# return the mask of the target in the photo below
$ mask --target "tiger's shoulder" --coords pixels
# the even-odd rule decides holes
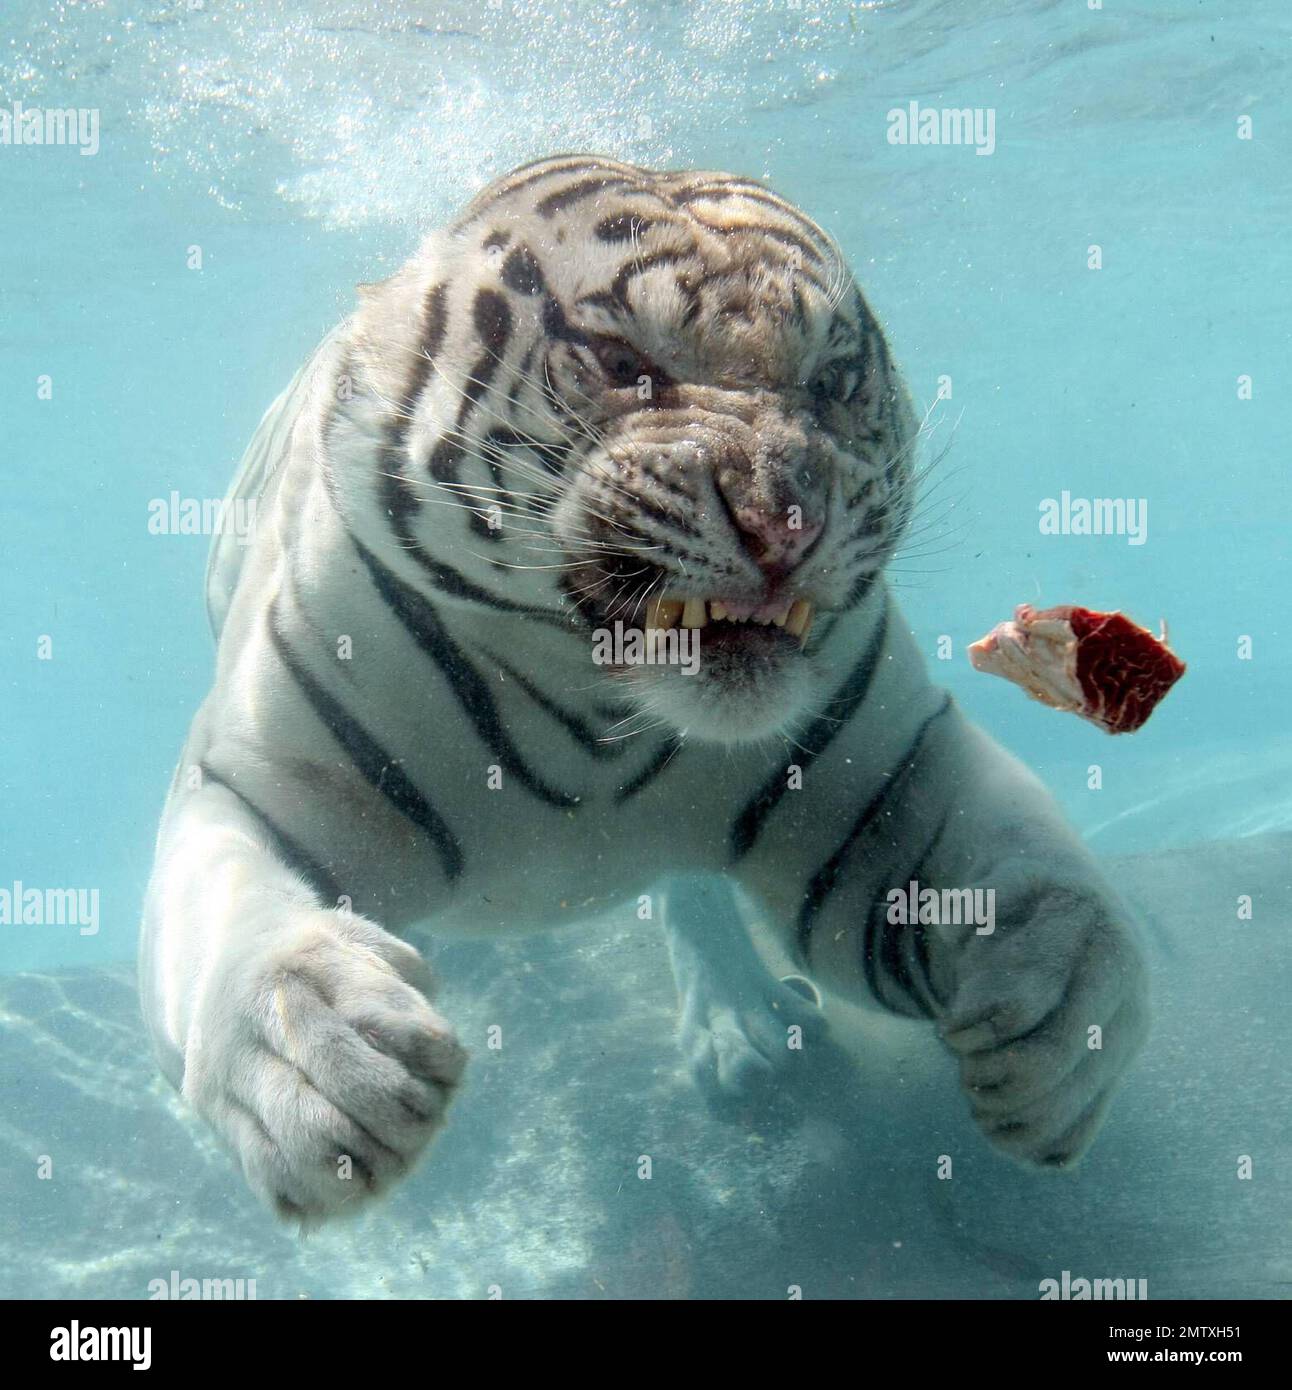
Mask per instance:
[[[250,547],[271,512],[276,492],[293,448],[308,445],[338,387],[338,370],[354,331],[353,319],[346,319],[327,334],[264,413],[234,473],[223,502],[222,516],[245,515],[251,524],[244,530],[223,526],[215,536],[208,557],[205,584],[207,614],[213,635],[219,639]]]

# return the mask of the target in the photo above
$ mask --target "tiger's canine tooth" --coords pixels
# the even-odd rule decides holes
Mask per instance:
[[[812,614],[812,605],[805,600],[796,599],[791,606],[784,624],[786,630],[795,636],[799,637],[801,642],[806,640],[806,634],[811,622]]]
[[[685,603],[682,615],[682,626],[686,628],[701,628],[707,625],[706,604],[703,599],[693,598],[688,598]]]
[[[683,602],[664,598],[650,600],[647,610],[646,625],[648,629],[655,628],[670,629],[676,626],[684,608]]]

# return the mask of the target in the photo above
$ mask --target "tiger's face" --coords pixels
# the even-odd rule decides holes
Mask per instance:
[[[474,508],[478,549],[512,547],[535,600],[564,595],[593,630],[684,630],[698,640],[698,661],[601,668],[633,707],[693,739],[736,744],[788,731],[828,699],[827,677],[814,659],[814,633],[863,600],[892,552],[909,514],[915,421],[880,330],[828,237],[803,214],[755,182],[713,172],[656,173],[604,160],[571,156],[528,165],[483,191],[452,231],[451,255],[480,265],[472,294],[455,312],[467,316],[479,342],[437,371],[420,382],[409,416],[425,426],[420,458],[434,481]],[[427,294],[430,337],[442,353],[452,312]]]

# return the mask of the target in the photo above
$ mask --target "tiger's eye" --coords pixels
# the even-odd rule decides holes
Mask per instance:
[[[613,383],[617,385],[626,385],[635,384],[639,376],[649,373],[647,366],[641,357],[628,345],[621,343],[610,343],[598,347],[596,354],[598,361]]]

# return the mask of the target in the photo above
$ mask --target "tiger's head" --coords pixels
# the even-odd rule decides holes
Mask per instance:
[[[713,172],[655,172],[595,157],[562,156],[527,165],[493,183],[360,311],[358,340],[370,383],[393,413],[384,418],[382,505],[403,548],[507,603],[577,612],[587,630],[671,628],[698,630],[699,663],[693,675],[670,663],[608,668],[607,677],[638,707],[687,737],[725,743],[758,740],[793,727],[830,697],[812,637],[829,618],[862,603],[893,551],[910,513],[916,422],[883,336],[831,239],[805,215],[756,181]],[[410,349],[402,358],[389,352],[402,327]]]

